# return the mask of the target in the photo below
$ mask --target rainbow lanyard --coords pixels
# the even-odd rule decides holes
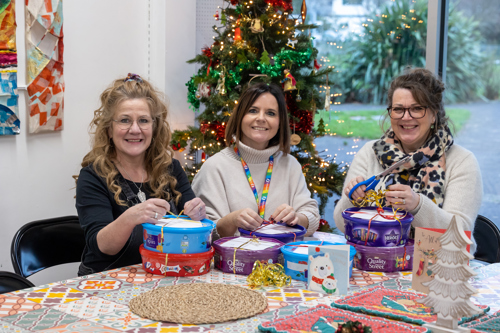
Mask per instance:
[[[274,161],[274,157],[271,155],[269,159],[269,165],[267,171],[264,185],[260,202],[259,205],[258,194],[248,166],[241,156],[236,146],[234,148],[235,151],[240,158],[243,167],[245,171],[248,182],[254,194],[259,210],[259,214],[262,219],[264,219],[265,208],[270,185],[273,167]]]

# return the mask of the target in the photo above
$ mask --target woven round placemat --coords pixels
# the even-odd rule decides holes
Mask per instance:
[[[237,286],[212,283],[195,283],[163,287],[144,293],[132,299],[129,303],[130,310],[141,317],[154,320],[186,324],[202,324],[217,323],[249,317],[260,313],[267,308],[267,300],[264,295],[256,291],[247,289]]]

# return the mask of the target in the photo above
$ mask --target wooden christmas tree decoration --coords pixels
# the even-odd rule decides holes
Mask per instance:
[[[477,274],[469,267],[467,262],[474,257],[466,251],[466,246],[473,243],[466,235],[461,225],[457,223],[455,217],[453,217],[447,230],[439,239],[442,247],[436,253],[437,257],[437,261],[433,266],[433,270],[435,277],[432,281],[423,283],[429,290],[429,295],[419,301],[427,306],[432,307],[437,315],[437,322],[430,324],[425,324],[433,333],[438,332],[470,332],[470,330],[464,328],[458,327],[458,321],[463,317],[470,317],[483,312],[470,301],[470,296],[478,292],[468,282],[469,278]]]

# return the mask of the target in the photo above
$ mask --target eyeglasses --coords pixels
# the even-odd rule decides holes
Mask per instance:
[[[397,107],[388,107],[387,110],[389,114],[389,116],[393,119],[401,119],[403,118],[406,111],[408,111],[409,114],[411,118],[418,119],[423,118],[425,115],[428,107],[420,106],[413,106],[409,108]]]
[[[118,127],[123,130],[129,130],[132,126],[134,122],[135,121],[127,117],[123,117],[118,119],[113,119],[114,122],[116,122]],[[136,120],[137,124],[140,128],[142,130],[146,130],[151,129],[154,121],[154,119],[147,117],[143,117]]]

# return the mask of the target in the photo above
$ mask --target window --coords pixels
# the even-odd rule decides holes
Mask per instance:
[[[500,174],[497,169],[500,162],[500,138],[498,124],[500,105],[499,97],[500,93],[500,23],[498,19],[500,15],[500,6],[492,6],[490,0],[461,1],[457,0],[451,0],[448,21],[448,39],[446,81],[446,111],[459,110],[462,114],[461,118],[455,120],[455,126],[459,129],[455,135],[455,142],[473,152],[479,163],[483,179],[483,198],[480,213],[498,224],[500,220],[500,193],[494,185],[500,180]]]

